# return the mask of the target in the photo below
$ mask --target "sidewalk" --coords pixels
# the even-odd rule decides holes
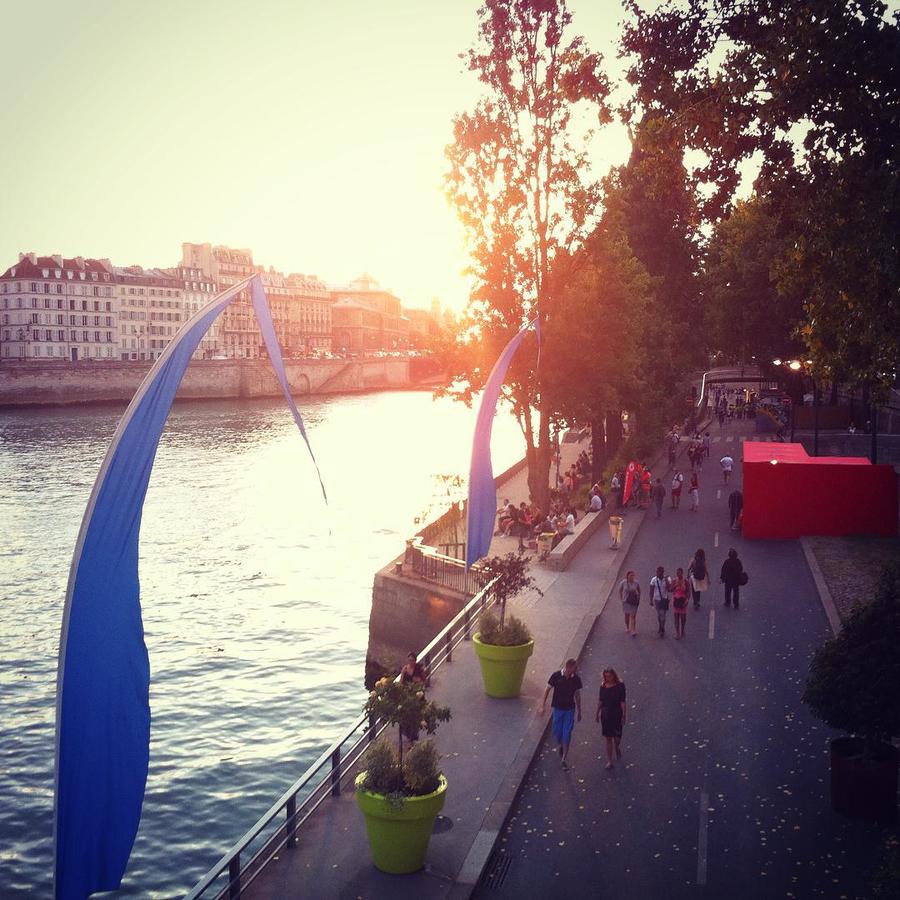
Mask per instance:
[[[876,826],[846,820],[831,812],[828,793],[830,732],[812,717],[800,699],[811,654],[831,633],[799,541],[746,541],[728,529],[727,494],[742,483],[740,465],[726,488],[717,460],[727,448],[738,462],[750,422],[714,436],[712,455],[700,473],[701,511],[665,509],[662,519],[647,516],[626,557],[627,567],[636,571],[646,594],[638,614],[638,638],[627,637],[618,600],[610,598],[580,656],[585,720],[575,728],[568,773],[562,771],[551,740],[544,741],[525,780],[475,897],[500,899],[530,896],[674,898],[866,897],[865,879],[878,845]],[[669,573],[686,564],[698,546],[706,549],[712,588],[703,596],[701,611],[688,610],[686,640],[675,642],[670,617],[668,636],[657,637],[655,616],[646,600],[648,580],[660,563]],[[628,721],[623,734],[623,760],[606,772],[603,742],[594,718],[600,673],[608,665],[616,669],[628,688]],[[719,571],[730,546],[736,548],[750,576],[739,611],[723,607]]]
[[[617,577],[621,563],[645,514],[628,512],[622,548],[610,551],[606,533],[598,533],[570,568],[563,573],[534,568],[536,580],[545,593],[520,596],[510,603],[510,610],[528,621],[537,641],[519,700],[491,700],[483,692],[479,667],[470,643],[461,644],[452,661],[436,672],[429,695],[452,709],[453,719],[441,727],[436,737],[449,785],[446,803],[431,842],[424,871],[408,876],[388,876],[375,869],[371,862],[363,822],[351,790],[325,803],[300,832],[298,846],[281,852],[279,861],[269,866],[243,896],[260,899],[311,896],[318,898],[423,898],[468,897],[478,880],[547,725],[548,717],[539,715],[539,707],[548,675],[568,656],[578,655]]]

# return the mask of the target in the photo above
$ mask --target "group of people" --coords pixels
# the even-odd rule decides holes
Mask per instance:
[[[582,721],[581,692],[583,684],[577,670],[577,661],[571,657],[565,663],[563,668],[551,674],[541,703],[541,714],[545,713],[547,700],[552,691],[552,733],[558,745],[558,751],[563,769],[568,767],[567,760],[575,721]],[[595,719],[601,726],[601,731],[606,743],[607,769],[613,769],[614,758],[622,759],[621,743],[623,728],[627,719],[625,686],[614,669],[606,668],[602,673]]]
[[[688,609],[691,601],[695,610],[700,610],[702,593],[709,590],[710,580],[705,551],[699,547],[688,564],[687,571],[681,567],[677,568],[674,576],[667,575],[664,566],[657,566],[655,575],[649,580],[649,598],[651,606],[657,613],[658,636],[665,637],[667,615],[671,607],[674,620],[676,639],[684,639]],[[740,587],[748,583],[749,579],[736,550],[730,549],[720,571],[720,581],[725,588],[724,606],[740,609]],[[642,595],[642,589],[634,571],[628,571],[619,585],[619,596],[622,603],[626,632],[634,638],[637,634],[636,618]]]
[[[536,507],[522,502],[517,506],[506,498],[498,511],[497,534],[518,537],[520,550],[524,549],[526,540],[536,539],[540,534],[554,533],[554,546],[568,534],[574,534],[578,513],[574,507],[566,505],[564,499],[557,495],[551,501],[551,510],[545,514]]]
[[[707,430],[701,438],[700,432],[695,433],[688,446],[687,453],[688,459],[691,465],[691,470],[702,470],[703,460],[709,457],[711,452],[711,439],[710,434]]]

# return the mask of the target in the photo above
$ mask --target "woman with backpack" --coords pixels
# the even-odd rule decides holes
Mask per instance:
[[[693,601],[695,610],[699,610],[702,592],[709,589],[709,578],[704,549],[698,549],[691,560],[688,570],[688,575],[691,585]]]

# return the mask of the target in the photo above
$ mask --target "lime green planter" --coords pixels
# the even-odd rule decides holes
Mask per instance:
[[[447,782],[444,776],[440,776],[440,787],[431,794],[403,798],[399,804],[392,804],[385,795],[360,790],[360,786],[365,777],[364,771],[356,779],[356,794],[357,804],[363,813],[374,864],[379,870],[392,874],[403,874],[415,872],[423,867],[428,845],[436,818],[444,804]]]
[[[519,696],[528,660],[533,653],[534,641],[532,640],[525,644],[509,646],[486,644],[481,641],[477,632],[473,638],[474,648],[480,662],[485,691],[489,696],[497,698],[511,698]]]

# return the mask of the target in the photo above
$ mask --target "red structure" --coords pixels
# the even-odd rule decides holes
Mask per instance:
[[[852,457],[809,457],[801,444],[786,443],[743,442],[743,536],[754,539],[794,539],[804,535],[831,535],[865,534],[893,537],[898,534],[898,491],[897,476],[891,465],[872,465],[868,459]]]

